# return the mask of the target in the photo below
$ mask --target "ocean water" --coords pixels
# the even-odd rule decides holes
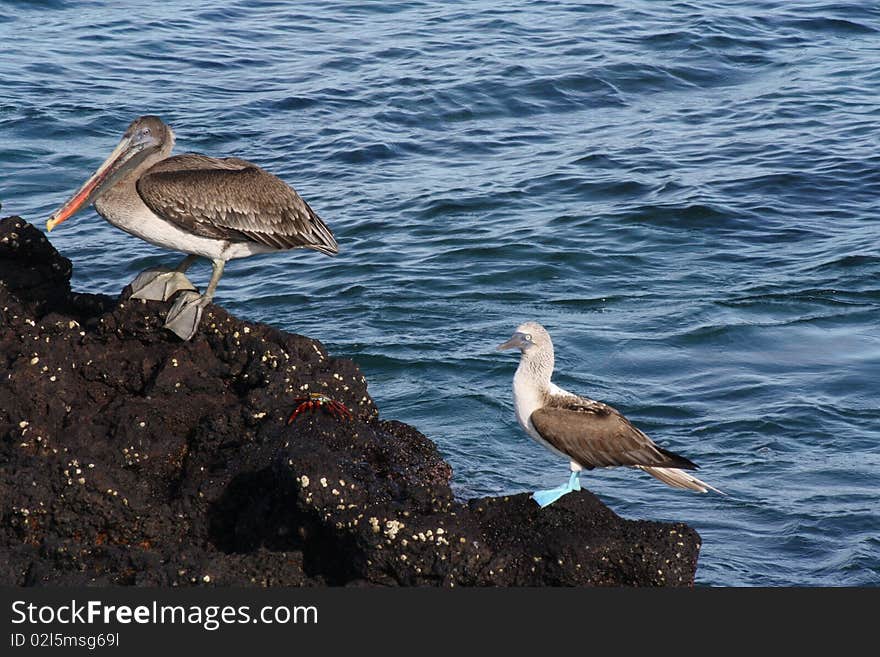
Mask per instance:
[[[248,157],[291,183],[333,229],[342,250],[337,258],[299,251],[231,262],[215,300],[240,316],[318,338],[335,354],[359,362],[383,415],[412,423],[434,440],[454,467],[454,487],[462,497],[511,493],[555,486],[567,477],[567,465],[524,436],[513,417],[511,382],[517,358],[494,350],[522,320],[539,320],[551,331],[557,350],[557,384],[615,405],[659,443],[701,464],[700,477],[729,493],[727,497],[676,491],[639,472],[621,468],[586,473],[583,483],[624,517],[688,522],[704,537],[697,583],[716,586],[880,585],[880,388],[880,7],[875,1],[832,2],[424,2],[274,1],[111,3],[48,0],[0,2],[0,199],[3,215],[19,214],[39,226],[108,154],[129,122],[140,114],[157,113],[177,131],[177,151]],[[116,295],[142,268],[178,259],[108,225],[90,209],[51,233],[52,243],[73,261],[77,289]],[[192,277],[204,286],[209,268],[200,264]]]

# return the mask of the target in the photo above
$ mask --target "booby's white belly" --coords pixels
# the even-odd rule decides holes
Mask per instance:
[[[143,203],[116,203],[100,198],[95,201],[96,211],[111,224],[147,242],[166,249],[202,256],[207,258],[227,260],[279,250],[257,243],[242,243],[200,236],[184,230],[172,223],[161,219]]]
[[[521,366],[517,369],[513,382],[513,391],[515,411],[518,423],[529,436],[539,444],[557,455],[570,460],[569,456],[556,449],[541,437],[530,419],[533,412],[544,405],[544,397]],[[565,392],[551,383],[551,393],[558,391]]]

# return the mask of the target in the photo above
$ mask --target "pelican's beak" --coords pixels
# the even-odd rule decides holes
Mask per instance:
[[[138,152],[142,150],[143,146],[133,143],[131,137],[125,136],[110,155],[93,174],[68,201],[52,214],[46,225],[49,232],[84,207],[92,203],[109,185],[117,179],[118,175]]]
[[[515,348],[524,348],[527,344],[525,337],[521,332],[515,332],[509,340],[499,345],[496,350],[500,351]]]

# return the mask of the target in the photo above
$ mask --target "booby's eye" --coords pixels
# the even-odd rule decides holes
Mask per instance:
[[[142,129],[142,133],[144,136],[148,136],[152,133],[151,132],[150,128],[146,127]]]

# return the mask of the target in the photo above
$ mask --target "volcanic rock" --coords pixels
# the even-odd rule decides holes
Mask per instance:
[[[382,418],[354,361],[331,357],[319,341],[232,317],[215,304],[206,308],[197,336],[185,343],[161,327],[170,303],[130,300],[128,287],[118,299],[70,291],[71,262],[59,255],[41,232],[17,216],[0,220],[0,585],[277,586],[367,585],[457,586],[526,585],[693,585],[700,543],[699,535],[686,525],[621,519],[588,491],[570,494],[542,510],[526,494],[461,501],[450,490],[452,471],[433,442],[410,426]],[[344,404],[353,412],[350,420],[316,407],[287,422],[299,399],[320,392]]]

